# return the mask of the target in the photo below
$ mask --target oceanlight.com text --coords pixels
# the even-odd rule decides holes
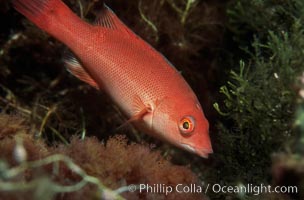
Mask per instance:
[[[249,184],[245,185],[229,186],[223,186],[219,184],[213,184],[211,190],[212,188],[212,192],[217,193],[238,193],[258,195],[264,193],[289,193],[289,194],[298,193],[298,189],[297,186],[276,186],[266,185],[262,184],[258,185]]]
[[[173,185],[159,184],[143,184],[133,185],[133,184],[128,186],[128,189],[130,192],[149,193],[163,194],[168,195],[173,192],[182,193],[202,193],[207,194],[207,192],[219,193],[223,193],[248,194],[258,195],[264,193],[277,193],[294,194],[299,192],[297,186],[274,186],[262,184],[258,185],[249,184],[243,185],[245,184],[240,184],[235,186],[231,186],[218,184],[178,184],[174,186]]]

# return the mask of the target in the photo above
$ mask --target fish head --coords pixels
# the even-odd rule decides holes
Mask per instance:
[[[209,135],[209,124],[203,113],[201,106],[196,98],[179,99],[175,98],[167,98],[160,103],[156,108],[153,114],[153,122],[152,127],[154,131],[158,135],[165,140],[178,147],[190,152],[198,155],[207,159],[209,154],[213,153],[212,147]]]

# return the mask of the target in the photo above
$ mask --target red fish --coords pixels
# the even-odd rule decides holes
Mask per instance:
[[[76,15],[60,0],[14,0],[13,4],[16,9],[39,27],[68,46],[75,56],[66,60],[66,65],[69,71],[77,77],[98,89],[104,89],[138,129],[166,141],[181,148],[207,158],[212,151],[209,135],[209,124],[203,113],[202,108],[195,94],[185,80],[167,59],[134,33],[105,5],[94,25],[89,24],[82,20]]]

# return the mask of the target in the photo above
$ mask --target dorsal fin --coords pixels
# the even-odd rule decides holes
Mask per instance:
[[[108,7],[105,4],[102,10],[98,15],[96,19],[95,24],[103,27],[113,29],[117,29],[117,26],[115,20],[115,15],[113,11]]]
[[[68,71],[73,75],[79,79],[83,81],[96,88],[96,89],[100,89],[100,87],[98,85],[88,73],[77,58],[70,52],[66,52],[66,54],[64,60],[65,65]]]
[[[116,15],[108,6],[104,4],[102,11],[98,14],[96,19],[95,21],[95,25],[101,26],[105,28],[111,29],[124,32],[130,33],[130,31],[126,26]]]

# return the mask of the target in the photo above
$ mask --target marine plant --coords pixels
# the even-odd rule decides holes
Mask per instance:
[[[301,113],[301,107],[297,107],[298,91],[297,83],[304,69],[304,40],[303,36],[304,26],[304,1],[293,0],[289,1],[274,1],[270,0],[262,1],[255,0],[247,1],[240,0],[232,2],[227,11],[229,21],[227,26],[233,36],[235,48],[241,53],[234,57],[234,64],[230,67],[229,78],[224,85],[220,88],[220,92],[223,96],[223,100],[213,105],[223,119],[217,124],[218,130],[217,150],[219,151],[219,162],[222,166],[218,175],[228,184],[236,185],[246,183],[258,184],[263,183],[271,184],[275,178],[272,178],[271,167],[273,153],[284,152],[289,154],[298,153],[299,137],[294,125],[295,120],[299,122],[295,113]],[[238,198],[246,199],[246,195]],[[302,152],[299,156],[303,159]]]

